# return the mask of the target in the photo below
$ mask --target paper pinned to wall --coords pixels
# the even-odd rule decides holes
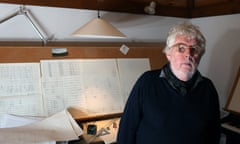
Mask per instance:
[[[3,64],[4,63],[0,64],[0,97],[1,101],[0,102],[0,114],[3,113],[8,113],[20,115],[42,116],[44,115],[43,106],[41,86],[40,71],[40,64],[38,63],[13,63]]]
[[[125,104],[127,100],[132,88],[136,81],[140,76],[142,74],[146,71],[150,70],[151,69],[149,59],[147,58],[131,58],[127,59],[125,58],[123,59],[117,59],[119,75],[119,81],[121,86],[121,90],[123,97],[124,104]]]
[[[0,114],[5,113],[20,115],[37,116],[47,116],[52,115],[65,109],[68,107],[75,107],[79,109],[84,113],[88,115],[93,115],[115,113],[122,112],[126,101],[133,85],[139,76],[145,71],[150,69],[149,59],[145,58],[112,59],[84,59],[41,60],[40,63],[24,63],[4,64],[0,64]]]
[[[123,108],[123,104],[121,103],[121,99],[118,75],[117,67],[116,63],[116,59],[76,59],[74,60],[42,60],[41,63],[42,76],[43,90],[43,96],[45,101],[45,108],[47,111],[48,115],[56,112],[67,107],[73,106],[82,108],[82,110],[91,115],[94,114],[103,114],[121,112]]]

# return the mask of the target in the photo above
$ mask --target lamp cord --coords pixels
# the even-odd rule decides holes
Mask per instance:
[[[99,0],[97,0],[98,13],[98,18],[100,18],[100,13],[99,4]]]

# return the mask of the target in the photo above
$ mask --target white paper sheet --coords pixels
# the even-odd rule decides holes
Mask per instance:
[[[79,127],[68,111],[64,110],[64,111],[58,113],[52,116],[37,122],[32,123],[28,125],[11,128],[1,128],[0,131],[0,143],[17,144],[38,144],[43,142],[56,141],[65,141],[78,139],[80,135],[84,134],[83,133],[82,129]]]
[[[116,59],[79,59],[77,60],[42,60],[41,62],[43,89],[43,94],[45,102],[45,108],[48,112],[48,115],[58,112],[67,107],[73,106],[82,108],[87,114],[102,114],[120,112],[122,111],[123,106],[121,102],[122,101],[122,97],[120,93],[120,89],[116,61]]]
[[[132,88],[136,81],[139,77],[142,74],[146,71],[150,70],[150,63],[148,58],[131,58],[127,59],[126,58],[122,59],[117,59],[118,65],[119,74],[120,80],[121,90],[123,97],[123,103],[125,104],[127,100]]]
[[[23,115],[40,116],[44,115],[43,108],[42,95],[40,75],[40,64],[38,63],[11,63],[7,64],[0,64],[0,114],[7,113],[15,114],[19,115]]]
[[[43,117],[30,117],[20,116],[8,114],[2,114],[0,117],[0,128],[10,128],[15,127],[22,126],[36,122],[43,119]]]
[[[86,111],[90,114],[102,114],[115,113],[122,112],[123,104],[121,103],[122,99],[122,96],[120,92],[119,77],[119,75],[117,69],[116,59],[93,59],[91,60],[84,60],[83,63],[84,73],[83,71],[84,76],[82,77],[83,81],[83,96],[85,97],[88,111]]]
[[[54,60],[41,60],[40,63],[24,63],[4,64],[0,64],[0,114],[5,113],[20,115],[37,116],[49,116],[61,111],[69,107],[76,107],[88,115],[116,113],[122,112],[126,101],[133,85],[139,76],[145,71],[150,69],[149,59],[145,58],[131,58],[127,59],[88,59]]]

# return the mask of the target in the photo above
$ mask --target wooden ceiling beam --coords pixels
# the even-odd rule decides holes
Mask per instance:
[[[224,15],[235,14],[240,13],[240,1],[230,1],[228,2],[227,2],[219,4],[207,6],[199,7],[195,7],[192,12],[192,18],[204,17],[209,16],[215,16]]]
[[[97,9],[97,0],[67,0],[69,1],[63,0],[31,0],[0,0],[1,3],[17,4],[24,5],[42,6],[53,7],[71,8],[75,8],[80,9],[78,8],[85,9]]]
[[[146,14],[144,11],[144,7],[150,4],[149,3],[148,1],[126,0],[99,0],[99,7],[98,4],[98,0],[58,0],[59,1],[51,0],[0,0],[0,3],[4,3],[24,5],[42,6],[53,7],[71,8],[80,9],[97,10],[98,8],[101,10],[115,12],[131,13],[138,14]],[[156,8],[156,14],[154,15],[161,16],[179,17],[186,18],[191,18],[211,16],[231,14],[240,13],[240,1],[238,0],[230,0],[224,3],[217,4],[213,5],[205,5],[199,8],[196,4],[196,0],[187,0],[186,2],[187,7],[183,7],[171,5],[160,5],[158,2]]]

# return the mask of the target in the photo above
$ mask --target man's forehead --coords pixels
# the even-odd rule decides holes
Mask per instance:
[[[175,43],[180,41],[183,42],[181,41],[192,43],[196,43],[197,42],[195,37],[187,35],[176,35],[175,39]]]

